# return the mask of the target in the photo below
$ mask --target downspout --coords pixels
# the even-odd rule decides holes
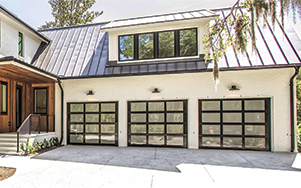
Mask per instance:
[[[64,125],[63,127],[64,119],[64,111],[63,113],[64,105],[64,93],[63,89],[61,85],[61,81],[59,77],[58,80],[58,84],[61,90],[61,135],[60,144],[59,142],[60,146],[62,144],[64,131],[63,132]]]
[[[290,106],[291,108],[290,113],[291,133],[291,152],[294,152],[295,150],[295,105],[294,86],[294,81],[299,72],[299,68],[301,67],[295,67],[295,72],[293,76],[291,77],[290,82]]]

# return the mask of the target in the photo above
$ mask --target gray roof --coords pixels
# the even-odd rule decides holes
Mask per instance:
[[[40,56],[31,63],[39,68],[58,76],[66,78],[100,77],[105,76],[145,75],[148,74],[163,74],[172,73],[191,72],[212,71],[212,63],[206,63],[202,58],[177,61],[170,59],[166,61],[133,63],[124,63],[116,65],[110,65],[108,61],[108,33],[101,30],[111,23],[100,23],[95,24],[53,29],[40,31],[39,32],[52,40],[51,45],[44,49]],[[259,26],[256,28],[257,38],[257,53],[252,53],[251,47],[249,46],[246,54],[240,55],[234,48],[230,48],[223,59],[219,63],[220,70],[264,68],[272,68],[294,66],[301,66],[301,41],[290,22],[286,22],[284,29],[277,21],[274,32],[268,24],[266,28]],[[215,11],[222,16],[229,10],[225,9]]]
[[[166,14],[156,15],[141,17],[125,19],[115,20],[104,26],[103,29],[107,29],[123,27],[133,26],[137,25],[150,24],[175,21],[183,20],[187,20],[201,18],[209,17],[213,17],[218,16],[213,12],[212,11],[205,9],[201,9],[203,10],[198,10],[182,12],[172,13]]]
[[[271,25],[269,21],[265,21],[266,27],[264,28],[262,23],[256,27],[255,31],[256,33],[256,39],[257,48],[254,53],[250,44],[248,45],[246,54],[241,54],[233,48],[229,48],[226,53],[223,59],[220,60],[218,64],[220,69],[238,68],[259,67],[267,67],[278,66],[282,67],[286,65],[295,65],[300,66],[301,61],[300,57],[301,53],[301,41],[298,35],[294,29],[291,23],[287,20],[285,23],[285,27],[283,28],[278,19],[275,24],[275,28]],[[230,9],[224,9],[220,10],[216,10],[216,14],[220,14],[221,17],[225,17],[229,13]],[[209,64],[208,68],[212,70],[213,64]],[[251,34],[249,31],[249,37]],[[243,12],[241,9],[239,11]]]

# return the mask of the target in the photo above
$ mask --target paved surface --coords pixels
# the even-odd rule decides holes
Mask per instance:
[[[3,156],[0,159],[0,166],[12,167],[17,168],[15,175],[10,178],[0,182],[0,188],[27,187],[107,187],[113,188],[124,187],[150,188],[171,187],[242,187],[250,187],[266,185],[284,185],[286,186],[293,185],[297,186],[301,176],[301,154],[245,151],[223,150],[196,150],[165,148],[127,148],[88,146],[64,146],[33,158],[14,156]]]

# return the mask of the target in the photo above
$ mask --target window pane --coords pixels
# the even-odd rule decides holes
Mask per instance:
[[[88,133],[99,133],[99,125],[97,124],[86,124],[85,132]]]
[[[240,113],[223,113],[223,122],[240,122],[238,123],[242,122],[242,114]]]
[[[177,102],[167,102],[167,111],[182,111],[183,109],[183,102],[181,101]]]
[[[149,133],[164,133],[164,124],[149,124]]]
[[[240,125],[223,125],[223,134],[226,135],[242,135],[242,126]]]
[[[120,60],[132,60],[134,56],[134,39],[133,35],[129,35],[127,36],[119,36],[119,52],[119,56]]]
[[[223,110],[242,110],[242,102],[240,101],[235,101],[229,100],[231,101],[223,101]]]
[[[73,143],[83,143],[83,134],[70,134],[70,142]]]
[[[90,104],[86,104],[85,109],[86,107],[85,111],[86,109],[86,112],[99,112],[99,104],[97,103],[92,104],[94,103]]]
[[[264,123],[265,121],[265,113],[245,113],[245,122],[250,123],[248,122],[253,122]]]
[[[202,134],[206,134],[219,135],[220,133],[220,125],[202,125]]]
[[[202,146],[216,147],[220,147],[220,137],[202,137],[202,144],[201,142]]]
[[[202,111],[220,111],[220,101],[202,101]]]
[[[139,59],[145,59],[154,58],[154,45],[153,34],[140,34],[138,38],[139,42]]]
[[[230,137],[224,137],[223,140],[223,146],[226,147],[242,147],[242,138]]]
[[[137,124],[132,124],[131,127],[131,133],[146,133],[146,125],[145,124],[141,125]]]
[[[84,125],[82,124],[71,124],[70,127],[70,132],[73,133],[83,133],[83,129]]]
[[[84,110],[84,105],[82,104],[70,104],[70,112],[83,112]]]
[[[92,143],[96,144],[99,143],[99,135],[95,134],[86,134],[85,137],[85,143]]]
[[[1,111],[2,113],[6,113],[7,111],[7,85],[2,83],[1,86]]]
[[[131,122],[146,122],[146,114],[131,114]]]
[[[198,30],[194,29],[187,29],[185,30],[181,30],[179,31],[180,43],[180,56],[188,56],[197,55],[197,50],[196,31]]]
[[[167,136],[167,145],[177,145],[182,146],[184,144],[183,141],[183,137],[181,136]]]
[[[265,126],[260,126],[246,125],[245,128],[245,135],[265,135]]]
[[[115,144],[115,135],[101,135],[101,144]]]
[[[113,124],[102,124],[101,127],[101,133],[115,133],[115,125]]]
[[[19,56],[22,56],[23,58],[23,34],[19,32],[18,48],[18,52]]]
[[[202,113],[202,122],[220,122],[220,113]]]
[[[167,127],[167,134],[183,134],[183,125],[181,124],[168,124]]]
[[[84,120],[83,116],[84,118],[83,114],[71,114],[70,117],[70,122],[83,122],[83,118]]]
[[[138,103],[131,103],[131,111],[146,111],[146,103],[145,102],[142,102]]]
[[[171,57],[175,56],[174,51],[174,32],[172,31],[168,31],[170,32],[161,32],[158,34],[159,42],[159,56],[160,58],[167,57]]]
[[[167,122],[183,122],[183,113],[167,113]]]
[[[149,109],[147,110],[152,111],[164,111],[164,102],[150,102],[148,103],[149,107],[148,105]]]
[[[265,101],[263,100],[246,100],[245,103],[245,110],[265,110]]]
[[[164,113],[152,113],[150,114],[149,115],[149,122],[164,122]]]
[[[35,96],[34,95],[35,101],[35,113],[47,114],[45,113],[47,113],[47,89],[36,89],[34,90]]]
[[[85,117],[86,118],[85,121],[88,122],[99,122],[99,114],[86,114]]]
[[[245,147],[252,148],[265,148],[265,138],[245,138]]]
[[[101,114],[101,122],[115,122],[115,114]]]
[[[149,136],[149,144],[154,145],[164,145],[164,136]]]
[[[101,106],[101,112],[115,112],[115,103],[102,103]]]
[[[142,144],[140,145],[145,144],[146,144],[146,136],[144,136],[132,135],[131,138],[131,144]]]

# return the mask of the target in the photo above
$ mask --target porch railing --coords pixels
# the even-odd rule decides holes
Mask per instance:
[[[19,148],[20,134],[29,134],[29,135],[34,131],[39,133],[37,134],[40,134],[41,128],[40,117],[42,116],[39,114],[30,114],[25,120],[22,124],[17,131],[17,152],[19,152]]]

